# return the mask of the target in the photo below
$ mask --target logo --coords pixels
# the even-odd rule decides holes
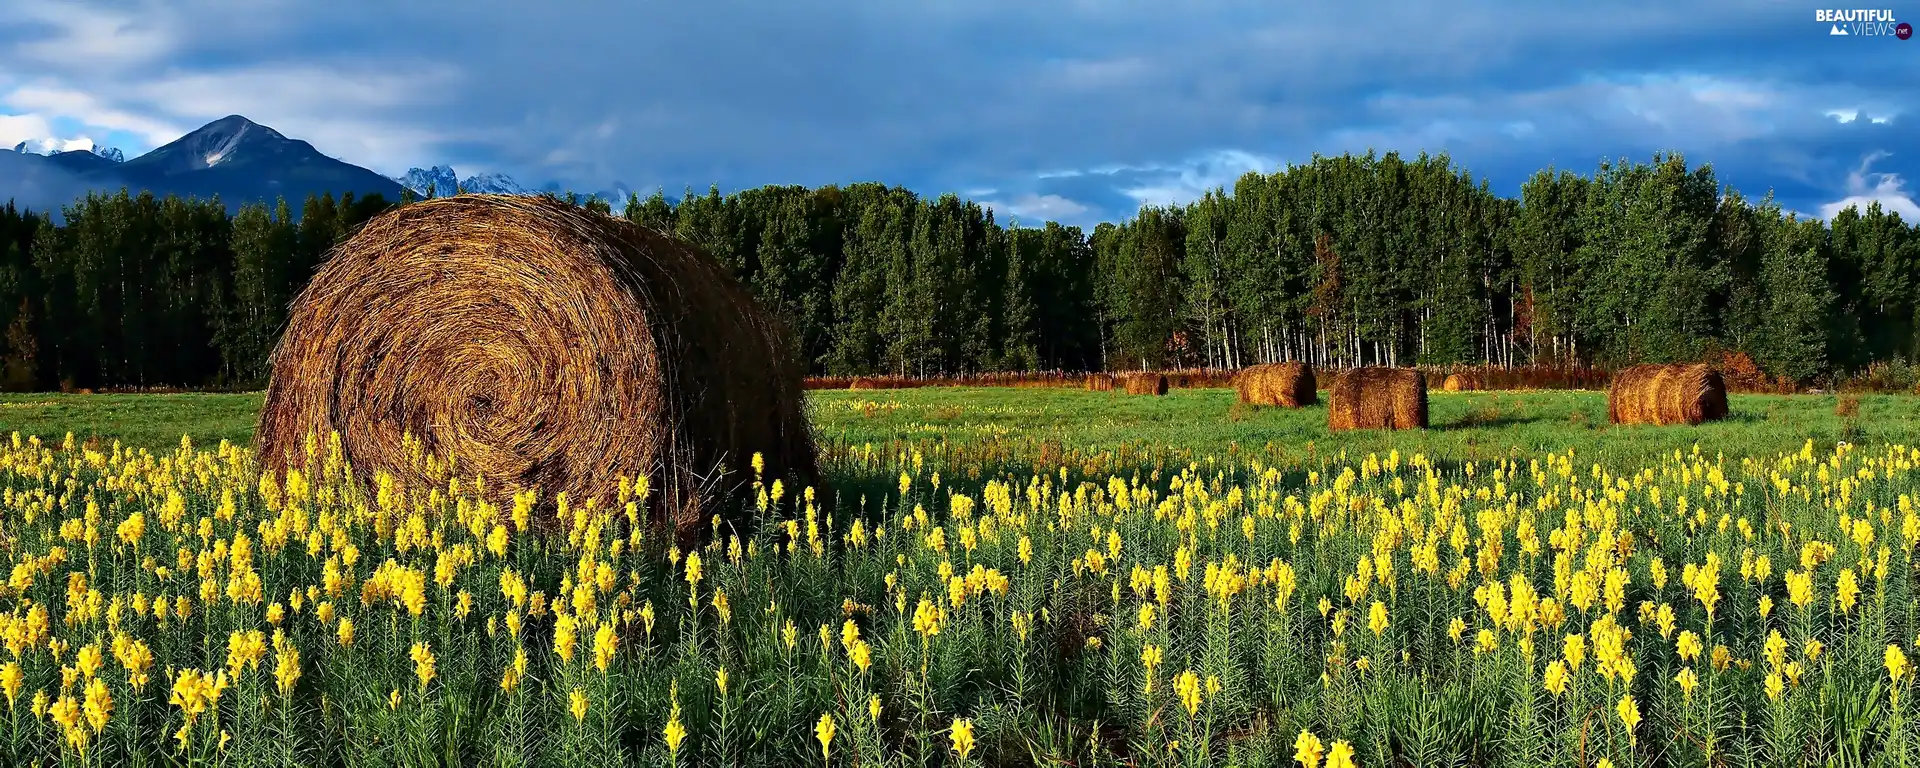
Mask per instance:
[[[1866,37],[1894,36],[1902,40],[1909,39],[1912,34],[1911,24],[1896,21],[1892,9],[1815,9],[1815,19],[1817,23],[1829,26],[1829,36]]]

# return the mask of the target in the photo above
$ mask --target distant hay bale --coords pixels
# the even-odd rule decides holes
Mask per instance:
[[[1642,364],[1623,369],[1615,374],[1609,388],[1608,405],[1609,421],[1614,424],[1694,425],[1725,418],[1729,413],[1725,381],[1714,368],[1705,364]]]
[[[850,390],[875,390],[880,388],[878,382],[872,378],[864,377],[856,377],[851,380],[849,387]]]
[[[1472,391],[1486,388],[1479,375],[1468,373],[1454,373],[1445,377],[1442,390],[1450,392]]]
[[[1406,429],[1425,428],[1429,425],[1426,379],[1418,370],[1404,368],[1362,367],[1347,372],[1335,381],[1330,392],[1328,414],[1329,430],[1374,429]]]
[[[377,217],[337,248],[293,303],[285,333],[271,358],[271,377],[256,435],[262,466],[274,470],[304,463],[304,442],[337,430],[346,459],[361,474],[382,470],[417,488],[433,480],[407,453],[402,436],[412,436],[428,454],[451,461],[459,477],[483,479],[490,494],[504,500],[513,489],[536,490],[543,504],[566,492],[576,505],[594,496],[611,503],[620,477],[650,477],[649,521],[670,528],[683,544],[700,539],[722,496],[753,476],[749,458],[763,452],[766,477],[815,482],[816,453],[802,411],[802,374],[780,325],[709,255],[670,236],[555,200],[522,196],[465,195],[410,204]]]
[[[1109,392],[1115,390],[1115,380],[1113,375],[1101,373],[1087,375],[1084,386],[1087,391],[1100,391]]]
[[[1245,369],[1234,377],[1233,382],[1240,403],[1258,406],[1275,406],[1289,408],[1297,408],[1317,403],[1317,385],[1312,367],[1302,362],[1287,362],[1252,366]]]
[[[1133,373],[1125,376],[1123,381],[1126,393],[1131,394],[1148,394],[1158,396],[1167,395],[1169,384],[1167,377],[1160,373]]]

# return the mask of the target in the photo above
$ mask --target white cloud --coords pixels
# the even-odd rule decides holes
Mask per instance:
[[[159,13],[163,6],[142,2],[137,13],[129,13],[71,1],[29,0],[10,0],[12,15],[29,23],[49,29],[48,33],[38,34],[12,47],[14,55],[68,69],[116,70],[148,65],[160,61],[177,49],[180,39],[170,14]]]
[[[55,138],[51,137],[36,139],[23,140],[30,152],[37,154],[49,154],[72,151],[81,151],[93,149],[96,143],[89,137],[83,135],[73,138]],[[22,142],[15,142],[12,146],[17,146]],[[0,149],[5,149],[10,147],[0,147]]]
[[[403,69],[318,63],[298,64],[269,64],[226,71],[169,74],[140,85],[142,96],[176,114],[220,117],[235,113],[237,107],[264,116],[273,114],[338,117],[344,110],[355,113],[434,102],[459,80],[459,72],[450,65],[412,66]]]
[[[0,149],[9,150],[18,143],[24,141],[32,141],[47,138],[54,132],[49,121],[37,114],[26,114],[16,115],[0,114]]]
[[[1886,124],[1899,114],[1897,109],[1889,107],[1882,107],[1876,110],[1880,114],[1863,114],[1862,110],[1858,108],[1834,109],[1825,111],[1824,115],[1831,118],[1840,123],[1847,124],[1853,123],[1865,117],[1867,121],[1873,124]]]
[[[433,147],[451,138],[475,138],[473,133],[425,128],[423,123],[394,116],[397,111],[435,103],[459,80],[459,72],[449,65],[410,67],[396,72],[361,66],[270,65],[215,72],[170,72],[146,80],[82,80],[95,86],[86,90],[43,82],[19,87],[0,95],[0,105],[25,113],[16,132],[32,129],[40,132],[22,139],[46,136],[54,119],[64,117],[100,134],[119,130],[138,137],[141,145],[127,148],[135,154],[160,146],[202,125],[230,114],[240,114],[292,137],[309,141],[325,154],[386,173],[398,173],[411,166],[440,160]]]
[[[1364,149],[1447,150],[1476,170],[1504,174],[1556,154],[1586,160],[1649,147],[1679,148],[1712,159],[1761,156],[1768,179],[1842,175],[1815,141],[1891,121],[1912,90],[1897,78],[1886,88],[1807,80],[1809,62],[1884,70],[1887,53],[1820,53],[1827,40],[1759,56],[1726,41],[1805,25],[1800,11],[1731,0],[1583,7],[1472,0],[1462,8],[1394,0],[1371,12],[1418,35],[1367,35],[1349,9],[1204,1],[1172,20],[1141,0],[1075,0],[1070,4],[952,3],[849,7],[807,2],[768,5],[720,22],[706,3],[644,8],[602,0],[560,15],[538,4],[252,0],[0,0],[0,111],[21,118],[0,133],[100,137],[136,153],[229,112],[248,116],[342,159],[386,173],[437,163],[502,170],[537,185],[551,179],[589,189],[616,177],[639,188],[870,180],[907,184],[929,194],[984,185],[1009,208],[1082,207],[1082,217],[1105,216],[1132,201],[1177,204],[1276,163],[1261,154],[1218,152],[1175,163],[1206,147],[1238,147],[1290,157]],[[1702,73],[1650,75],[1683,59]],[[1853,125],[1837,126],[1834,107],[1848,107]],[[22,119],[70,129],[50,133]],[[1407,90],[1365,98],[1383,86]]]
[[[985,207],[1031,221],[1067,221],[1076,219],[1090,210],[1088,206],[1056,194],[1039,195],[1027,193],[1005,203],[987,202],[981,203]]]
[[[1373,124],[1334,130],[1332,137],[1338,149],[1391,148],[1406,151],[1455,149],[1470,144],[1499,145],[1510,138],[1617,141],[1624,136],[1636,143],[1705,150],[1763,138],[1808,135],[1831,128],[1820,116],[1847,122],[1856,113],[1821,109],[1814,106],[1835,96],[1835,90],[1758,78],[1680,72],[1585,78],[1569,83],[1503,93],[1452,92],[1434,95],[1378,94],[1365,103]],[[1840,94],[1866,103],[1872,95],[1848,86]],[[1876,105],[1871,111],[1888,115],[1893,109]]]
[[[0,97],[0,103],[17,110],[24,110],[50,125],[53,118],[67,118],[91,129],[106,131],[123,131],[140,137],[151,148],[175,139],[185,132],[180,123],[150,115],[146,112],[112,106],[110,102],[91,93],[55,86],[34,85],[17,88]]]
[[[1865,157],[1857,168],[1848,175],[1846,196],[1839,200],[1824,204],[1820,208],[1820,218],[1829,220],[1848,207],[1856,207],[1863,211],[1877,201],[1884,210],[1898,214],[1908,222],[1920,222],[1920,204],[1916,203],[1913,192],[1907,189],[1905,182],[1898,174],[1871,172],[1873,162],[1889,157],[1888,153],[1876,152]]]
[[[1169,165],[1161,164],[1100,170],[1105,173],[1131,172],[1138,177],[1136,181],[1117,190],[1142,205],[1178,205],[1203,197],[1207,191],[1217,188],[1231,188],[1238,179],[1249,172],[1271,172],[1278,169],[1279,161],[1275,158],[1240,150],[1222,150],[1200,156],[1183,163]]]

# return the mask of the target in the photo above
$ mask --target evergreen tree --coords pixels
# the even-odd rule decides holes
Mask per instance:
[[[1011,371],[1032,370],[1042,367],[1037,343],[1037,312],[1033,291],[1037,282],[1032,271],[1041,261],[1040,252],[1045,246],[1043,231],[1020,228],[1015,221],[1007,232],[1005,248],[1005,271],[1000,358],[998,367]]]
[[[1700,359],[1720,350],[1747,351],[1771,373],[1800,378],[1851,373],[1879,361],[1920,357],[1920,231],[1878,206],[1843,211],[1828,225],[1786,217],[1769,196],[1754,203],[1676,155],[1603,163],[1588,177],[1548,168],[1526,181],[1517,200],[1499,197],[1443,155],[1368,154],[1326,157],[1241,179],[1180,206],[1144,206],[1127,219],[1084,230],[1061,225],[1003,226],[982,206],[948,194],[930,200],[880,183],[822,187],[772,186],[726,194],[628,196],[624,216],[705,248],[789,327],[810,372],[932,374],[1021,369],[1240,365],[1297,358],[1320,364],[1601,364]],[[249,204],[231,218],[219,200],[162,199],[125,192],[86,195],[61,211],[60,222],[6,205],[0,211],[0,359],[15,360],[8,386],[116,387],[161,384],[258,384],[291,302],[335,243],[392,204],[376,195],[307,198],[295,218],[285,200]],[[605,212],[605,200],[548,196]]]
[[[1778,225],[1764,256],[1761,278],[1766,291],[1766,320],[1762,328],[1759,363],[1772,374],[1803,382],[1827,369],[1828,322],[1837,297],[1828,282],[1829,257],[1825,231],[1817,221],[1802,221],[1790,216]]]

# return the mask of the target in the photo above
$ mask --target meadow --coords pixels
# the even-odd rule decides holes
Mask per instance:
[[[1327,433],[1324,408],[1247,410],[1226,390],[1178,390],[1159,398],[1064,390],[935,388],[808,393],[829,489],[748,477],[749,532],[717,526],[712,545],[682,553],[635,521],[650,483],[633,477],[599,499],[494,498],[429,455],[413,455],[443,481],[422,489],[356,481],[323,435],[308,444],[314,474],[261,475],[247,450],[258,395],[23,395],[0,397],[0,536],[8,577],[0,592],[0,692],[8,701],[0,757],[5,765],[1116,765],[1353,766],[1906,765],[1915,762],[1916,547],[1920,538],[1920,403],[1911,397],[1732,396],[1732,418],[1698,427],[1609,427],[1603,392],[1434,393],[1429,431]]]

